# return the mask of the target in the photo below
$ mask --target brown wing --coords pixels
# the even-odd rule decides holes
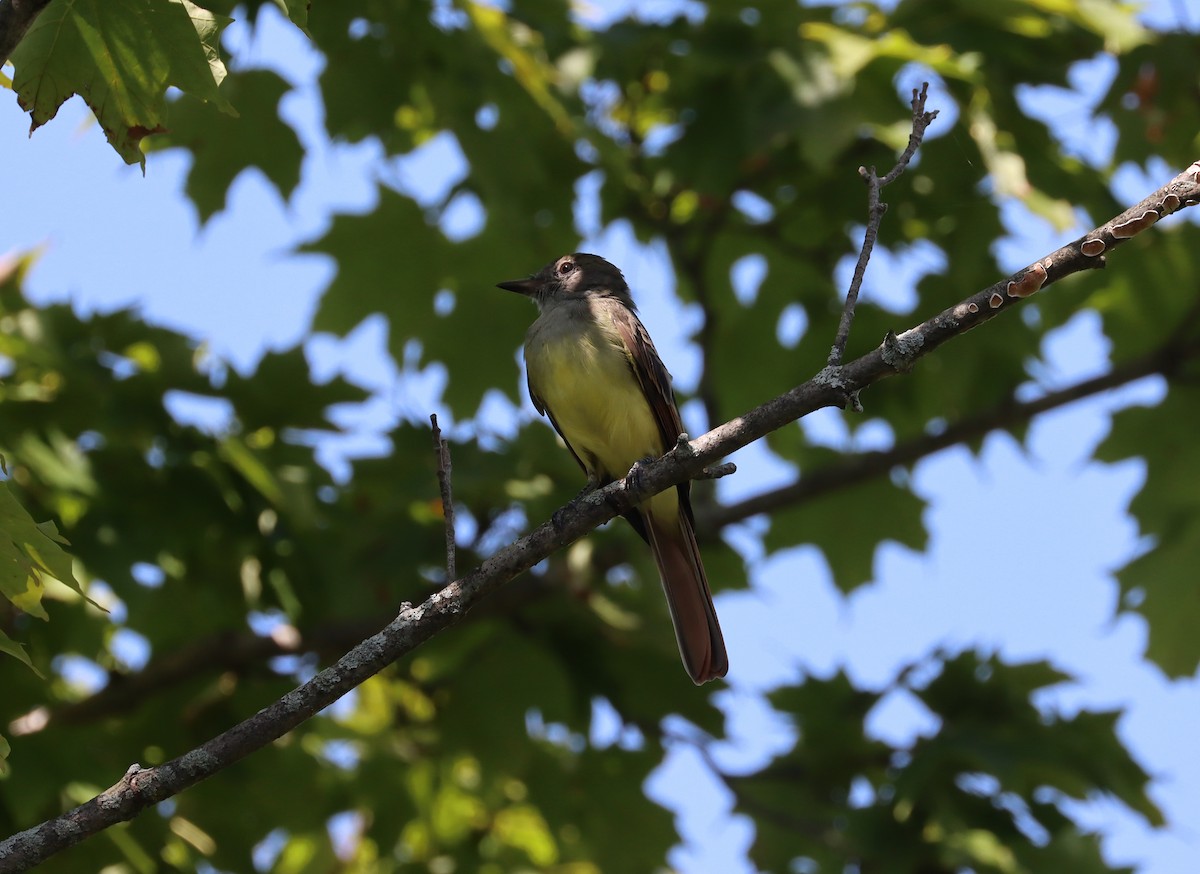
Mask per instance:
[[[696,539],[689,495],[690,483],[686,481],[678,486],[679,499],[683,512],[668,524],[663,520],[637,514],[626,516],[652,548],[670,611],[682,659],[693,681],[698,684],[726,675],[728,668],[728,657]],[[683,429],[667,370],[661,361],[646,330],[634,312],[624,306],[609,306],[612,320],[624,343],[630,365],[653,412],[662,440],[664,451],[672,449]]]
[[[614,325],[624,343],[629,364],[640,385],[653,413],[662,441],[664,453],[673,447],[684,430],[674,397],[669,373],[663,364],[644,326],[634,312],[625,306],[614,302],[608,308]],[[679,495],[689,521],[693,518],[689,498],[690,484],[686,481],[678,486]]]
[[[672,391],[670,375],[663,364],[644,326],[633,311],[621,304],[613,304],[608,307],[613,323],[625,346],[629,364],[642,389],[654,415],[663,443],[664,452],[674,446],[683,428]]]

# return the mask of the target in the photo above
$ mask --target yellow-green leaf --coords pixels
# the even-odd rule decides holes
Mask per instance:
[[[233,109],[217,89],[227,73],[217,50],[221,28],[228,21],[186,0],[55,0],[41,14],[12,54],[13,86],[21,106],[31,113],[33,129],[49,121],[68,98],[79,93],[95,114],[110,143],[127,163],[145,164],[139,141],[148,135],[165,131],[166,90],[171,85],[232,113]]]

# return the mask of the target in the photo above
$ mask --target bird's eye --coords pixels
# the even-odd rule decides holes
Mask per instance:
[[[559,274],[564,276],[572,272],[575,268],[575,262],[568,260],[561,263],[558,268]]]

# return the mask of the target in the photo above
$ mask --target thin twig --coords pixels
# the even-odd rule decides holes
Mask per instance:
[[[451,479],[452,465],[448,442],[442,437],[436,414],[430,414],[435,455],[438,461],[437,473],[441,496],[445,529],[447,582],[457,578],[456,560],[455,521]]]
[[[637,476],[617,481],[578,499],[508,547],[496,551],[466,576],[452,581],[417,606],[405,606],[388,625],[313,678],[221,734],[177,758],[151,768],[131,767],[119,782],[82,805],[0,841],[0,874],[28,870],[52,855],[181,792],[269,744],[308,719],[371,676],[462,619],[466,612],[508,581],[621,512],[627,512],[654,495],[691,478],[726,455],[816,410],[846,403],[850,394],[908,369],[939,346],[1019,304],[1027,296],[1068,275],[1102,266],[1102,255],[1152,226],[1161,217],[1200,202],[1200,164],[1199,160],[1161,188],[1097,229],[897,336],[891,335],[877,348],[843,366],[824,370],[812,379],[693,440],[688,458],[674,451],[641,467]]]
[[[704,468],[700,475],[695,478],[699,479],[717,479],[731,475],[737,471],[736,464],[729,462],[714,465]]]
[[[877,176],[874,166],[869,168],[859,167],[858,172],[868,187],[868,219],[863,242],[846,298],[836,337],[828,358],[828,365],[836,367],[842,362],[866,268],[877,239],[880,225],[888,205],[881,200],[881,189],[894,181],[906,168],[921,142],[928,126],[938,116],[938,111],[925,112],[928,83],[924,82],[920,90],[913,89],[912,104],[912,128],[907,146],[891,170],[882,178]]]

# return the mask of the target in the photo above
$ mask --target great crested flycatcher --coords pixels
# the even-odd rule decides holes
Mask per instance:
[[[541,312],[526,334],[525,347],[529,394],[537,411],[546,415],[588,477],[588,487],[599,487],[625,476],[638,461],[661,456],[674,445],[683,429],[668,374],[639,318],[627,284],[620,270],[598,255],[580,253],[562,256],[528,279],[502,282],[497,287],[530,296]],[[694,682],[700,684],[727,674],[728,658],[693,529],[688,482],[647,499],[625,517],[652,549],[666,596],[684,666]]]

